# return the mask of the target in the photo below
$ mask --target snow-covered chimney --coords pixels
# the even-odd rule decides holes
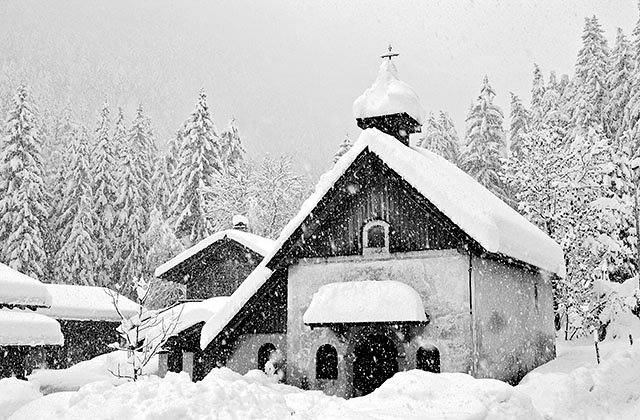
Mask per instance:
[[[425,112],[420,103],[418,96],[410,86],[399,79],[397,69],[391,59],[399,54],[391,53],[391,46],[389,46],[389,53],[382,56],[383,60],[380,66],[378,75],[372,86],[356,99],[353,105],[353,110],[358,126],[362,129],[375,128],[396,138],[404,144],[409,146],[409,134],[420,132]]]
[[[232,219],[233,229],[234,229],[246,232],[248,231],[248,219],[246,216],[242,215],[234,215]]]

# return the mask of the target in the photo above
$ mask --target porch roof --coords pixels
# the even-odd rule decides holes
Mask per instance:
[[[350,281],[352,282],[331,283],[320,287],[313,296],[310,304],[303,316],[303,322],[308,325],[356,323],[391,322],[426,322],[427,320],[421,297],[411,286],[397,281]]]

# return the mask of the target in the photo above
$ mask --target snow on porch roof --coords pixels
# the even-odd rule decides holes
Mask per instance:
[[[354,281],[350,282],[332,283],[320,287],[314,295],[310,304],[303,316],[303,322],[308,325],[345,323],[394,322],[426,322],[427,320],[420,295],[411,286],[395,281]]]
[[[339,159],[333,169],[322,175],[313,194],[303,203],[299,212],[283,229],[270,252],[233,294],[230,300],[220,313],[210,319],[203,328],[201,338],[201,347],[205,348],[225,327],[268,279],[272,273],[267,265],[285,243],[312,212],[321,200],[363,151],[368,150],[377,156],[394,171],[416,189],[454,223],[489,252],[502,255],[524,262],[562,277],[566,275],[563,250],[556,242],[459,168],[438,155],[425,149],[405,146],[396,139],[372,128],[363,131],[352,148]]]
[[[124,316],[129,317],[138,313],[139,306],[131,300],[107,288],[92,286],[57,284],[46,284],[46,287],[51,294],[52,298],[51,308],[38,310],[38,313],[49,316],[56,319],[75,320],[108,321],[122,321],[117,312],[112,299],[112,294],[118,295],[118,307],[120,311]]]
[[[44,284],[37,280],[15,270],[6,265],[0,263],[0,306],[5,305],[16,305],[40,307],[47,307],[51,305],[51,297]]]
[[[276,241],[253,234],[235,229],[230,229],[217,232],[199,242],[195,245],[179,254],[170,260],[156,268],[154,276],[159,277],[178,265],[205,249],[216,242],[225,238],[231,239],[263,256],[267,255]]]
[[[0,312],[0,346],[19,346],[62,345],[64,340],[59,323],[54,319],[34,312],[23,310],[14,310],[2,309]]]

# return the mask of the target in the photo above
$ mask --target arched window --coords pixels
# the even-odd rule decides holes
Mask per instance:
[[[363,254],[364,255],[387,253],[389,249],[389,225],[387,222],[380,220],[374,220],[367,223],[363,228],[362,240]]]
[[[367,247],[372,248],[381,248],[385,247],[385,234],[383,226],[376,225],[369,228],[368,233]]]
[[[338,379],[338,359],[337,350],[331,344],[325,344],[320,346],[316,354],[316,379]]]
[[[263,370],[264,372],[266,363],[270,360],[272,353],[276,351],[276,347],[271,343],[265,343],[259,348],[258,355],[258,369]]]
[[[426,347],[420,347],[417,352],[416,357],[416,368],[422,370],[435,373],[440,373],[440,357],[439,350],[434,346],[428,346]]]

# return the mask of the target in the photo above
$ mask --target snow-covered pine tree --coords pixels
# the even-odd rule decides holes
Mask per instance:
[[[458,163],[460,151],[460,140],[453,121],[447,112],[443,111],[440,111],[439,116],[439,122],[444,137],[445,137],[447,145],[446,152],[444,157],[452,163]]]
[[[542,102],[545,90],[544,81],[541,69],[537,64],[534,64],[534,69],[532,86],[531,95],[531,105],[530,107],[531,121],[534,126],[541,120],[543,115]]]
[[[182,287],[173,283],[154,278],[154,272],[155,268],[177,255],[184,249],[179,241],[176,237],[170,225],[164,218],[160,210],[154,209],[150,216],[150,226],[144,236],[144,240],[148,251],[146,262],[146,271],[145,278],[153,279],[148,298],[147,299],[147,307],[151,309],[156,309],[166,307],[176,302],[184,295]]]
[[[19,86],[7,117],[5,128],[5,135],[0,147],[0,243],[1,261],[13,268],[32,277],[42,279],[45,272],[47,261],[43,240],[43,235],[47,226],[47,208],[44,177],[41,155],[42,140],[38,136],[37,114],[27,87]]]
[[[333,157],[333,164],[337,163],[337,162],[353,145],[352,141],[348,133],[344,135],[346,136],[343,140],[339,145]]]
[[[425,126],[423,128],[423,134],[417,142],[417,146],[427,149],[438,154],[451,162],[455,163],[458,157],[459,149],[457,138],[451,135],[450,127],[446,118],[446,114],[441,112],[438,119],[433,113],[429,113]],[[443,124],[447,124],[446,128]]]
[[[578,54],[575,70],[575,80],[577,88],[574,102],[575,108],[573,115],[573,124],[576,130],[584,135],[590,128],[597,124],[604,125],[604,109],[608,99],[607,77],[609,65],[609,52],[606,40],[597,17],[585,18],[585,25],[582,37],[583,45]]]
[[[633,71],[633,63],[631,54],[627,40],[622,29],[618,27],[615,46],[611,55],[611,65],[607,77],[607,85],[610,91],[610,98],[605,105],[604,111],[606,126],[606,132],[609,137],[617,142],[619,141],[624,131],[624,113],[631,96],[631,86]]]
[[[75,131],[70,175],[65,193],[65,209],[62,219],[68,221],[64,230],[64,243],[56,255],[56,278],[72,284],[96,285],[96,265],[98,248],[93,236],[95,231],[94,227],[95,215],[93,211],[94,206],[92,194],[91,152],[87,130],[83,128]]]
[[[221,165],[222,171],[231,174],[235,173],[244,160],[245,150],[242,144],[235,118],[232,118],[229,123],[226,129],[222,131],[219,138]]]
[[[145,272],[145,265],[147,249],[142,237],[149,227],[149,217],[152,210],[153,200],[151,186],[152,168],[152,160],[155,148],[148,120],[144,114],[142,106],[139,106],[135,117],[127,134],[120,170],[121,174],[118,181],[119,188],[115,206],[116,210],[115,231],[119,238],[119,242],[114,258],[115,276],[123,287],[130,288],[133,280],[140,278]],[[116,134],[119,128],[116,124]]]
[[[213,185],[214,177],[222,172],[221,157],[219,138],[211,118],[204,91],[202,90],[199,95],[196,107],[186,122],[184,132],[177,173],[178,181],[178,195],[174,212],[177,216],[174,226],[178,238],[184,238],[194,244],[213,232],[206,219],[205,193]]]
[[[95,139],[96,143],[94,148],[92,169],[93,177],[93,211],[96,216],[93,235],[97,246],[96,275],[96,284],[105,286],[110,284],[113,273],[112,268],[113,257],[116,240],[114,233],[115,210],[118,170],[117,151],[110,133],[110,119],[108,105],[105,101],[102,108],[99,121],[95,133]]]
[[[518,156],[519,154],[523,136],[529,132],[530,117],[520,98],[511,91],[511,108],[510,117],[509,140],[509,146],[511,154]]]
[[[498,196],[504,198],[504,194],[501,176],[501,161],[506,155],[505,134],[503,128],[503,114],[499,107],[493,103],[495,94],[485,75],[480,95],[472,106],[467,117],[467,127],[464,146],[461,151],[459,163],[461,168]]]

